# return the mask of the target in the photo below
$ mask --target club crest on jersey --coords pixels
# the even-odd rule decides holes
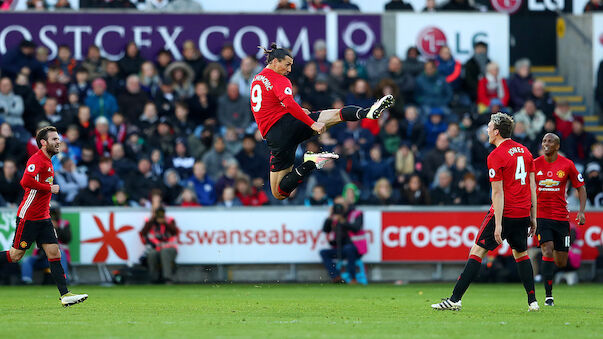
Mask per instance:
[[[35,168],[35,164],[31,164],[27,167],[27,171],[30,172],[34,172]]]
[[[560,179],[564,177],[565,176],[565,172],[563,170],[559,170],[557,173],[558,178],[560,178]]]
[[[22,248],[26,248],[28,244],[26,243],[28,242],[22,241],[20,243],[20,247]]]

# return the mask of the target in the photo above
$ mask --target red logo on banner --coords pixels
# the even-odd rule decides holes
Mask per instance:
[[[507,13],[512,14],[516,12],[520,8],[522,4],[522,0],[491,0],[491,3],[494,9],[495,9],[499,12]]]
[[[603,32],[599,37],[599,41],[602,46],[603,44]]]
[[[439,49],[447,44],[447,40],[445,35],[443,31],[438,28],[433,26],[429,26],[420,31],[417,38],[417,45],[419,49],[422,54],[428,57],[432,57],[436,56],[439,51]]]
[[[116,230],[114,224],[114,213],[111,211],[109,218],[109,225],[108,229],[105,229],[101,220],[95,215],[93,217],[98,228],[102,234],[101,237],[85,240],[81,243],[93,243],[102,242],[102,245],[94,257],[92,262],[104,262],[107,260],[109,253],[109,248],[110,246],[120,259],[127,260],[128,256],[127,248],[123,242],[118,236],[119,233],[129,231],[134,229],[134,226],[126,225]]]

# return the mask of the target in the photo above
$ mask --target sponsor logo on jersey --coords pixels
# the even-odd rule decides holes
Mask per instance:
[[[537,189],[540,191],[558,191],[561,189],[558,187],[561,181],[558,181],[550,179],[546,179],[544,180],[540,180],[539,182],[539,186],[541,186]]]
[[[563,178],[565,177],[565,172],[563,170],[559,170],[557,173],[558,178],[562,179]]]

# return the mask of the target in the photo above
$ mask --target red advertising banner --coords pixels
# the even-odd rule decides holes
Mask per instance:
[[[382,212],[382,261],[465,261],[470,249],[473,245],[486,212],[467,212],[459,211],[439,212],[426,211],[422,212]],[[587,223],[579,228],[579,237],[584,240],[582,260],[594,260],[598,254],[597,246],[602,246],[603,212],[592,212],[587,214]],[[502,254],[510,254],[510,250],[506,242],[494,251]],[[528,243],[532,244],[532,238],[528,238]]]

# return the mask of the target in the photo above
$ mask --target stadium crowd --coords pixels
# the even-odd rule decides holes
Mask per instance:
[[[479,41],[475,44],[473,56],[464,64],[455,59],[448,47],[443,46],[436,58],[426,60],[415,47],[409,48],[404,58],[388,55],[382,45],[375,45],[368,60],[359,60],[353,49],[347,49],[342,59],[328,62],[325,41],[315,41],[312,61],[296,60],[291,77],[297,102],[313,111],[347,105],[370,106],[377,98],[390,93],[396,97],[396,105],[379,121],[343,122],[299,148],[298,158],[306,151],[334,151],[342,156],[313,175],[285,201],[274,201],[267,186],[269,154],[252,116],[249,100],[251,80],[264,66],[251,55],[239,60],[230,44],[223,45],[218,62],[207,62],[191,40],[181,44],[183,60],[175,60],[168,50],[159,51],[154,60],[144,60],[134,42],[125,46],[125,56],[116,62],[103,59],[97,46],[90,46],[83,61],[75,60],[69,46],[59,46],[57,59],[49,60],[47,48],[25,40],[2,57],[0,70],[0,205],[13,206],[20,204],[22,191],[19,181],[27,158],[37,150],[34,136],[37,128],[51,124],[57,127],[63,137],[61,153],[52,159],[61,193],[57,198],[64,206],[151,206],[152,196],[160,196],[166,206],[257,206],[269,204],[314,205],[329,204],[349,182],[358,187],[361,203],[377,205],[481,205],[489,203],[486,158],[491,149],[486,132],[489,113],[501,111],[511,113],[516,121],[513,138],[529,147],[537,157],[543,133],[552,132],[561,136],[563,153],[571,159],[585,175],[590,203],[599,205],[602,189],[603,145],[584,129],[584,120],[573,113],[567,102],[555,102],[545,88],[545,84],[531,76],[529,60],[518,60],[509,79],[501,78],[495,58],[488,55],[488,45]]]

